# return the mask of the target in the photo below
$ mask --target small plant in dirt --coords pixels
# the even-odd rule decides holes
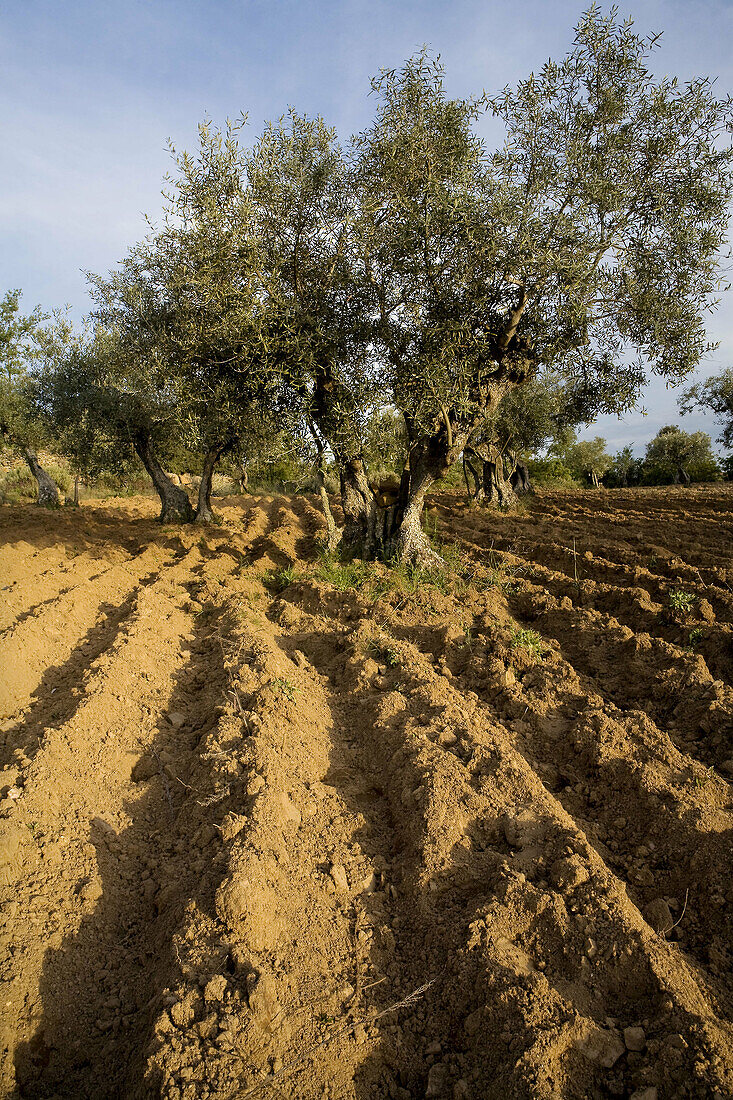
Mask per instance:
[[[687,653],[694,653],[697,646],[702,639],[704,632],[702,627],[697,627],[691,630],[688,636],[688,644],[685,648]]]
[[[285,678],[281,677],[277,677],[271,681],[270,686],[274,692],[286,698],[290,701],[295,701],[297,690],[296,686],[292,682]]]
[[[375,638],[369,640],[366,648],[366,652],[392,669],[400,666],[402,662],[402,657],[394,641],[387,638]]]
[[[673,590],[669,596],[669,605],[672,611],[680,613],[687,614],[691,611],[697,601],[696,595],[682,590]]]
[[[266,587],[277,594],[283,591],[293,583],[298,575],[294,564],[290,566],[267,571],[263,576],[263,582]]]
[[[546,645],[537,631],[529,629],[522,629],[518,628],[513,631],[510,643],[511,650],[522,649],[541,660],[547,649]]]
[[[332,555],[324,554],[320,559],[316,568],[315,575],[317,579],[327,582],[340,591],[363,588],[373,575],[373,569],[370,563],[357,559],[346,561],[342,561]]]
[[[482,592],[495,588],[507,596],[517,592],[517,567],[508,567],[503,565],[498,567],[490,566],[482,576],[476,579],[477,586]]]

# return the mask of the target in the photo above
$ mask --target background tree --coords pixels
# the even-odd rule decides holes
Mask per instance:
[[[612,465],[612,458],[606,452],[606,441],[603,437],[597,436],[592,440],[578,441],[569,449],[567,457],[570,468],[578,476],[586,476],[594,488],[598,488],[602,477]]]
[[[53,393],[54,406],[51,414],[61,430],[66,430],[83,417],[87,418],[90,429],[111,437],[119,446],[133,449],[152,480],[161,500],[161,522],[191,521],[194,513],[187,494],[168,477],[161,463],[167,446],[179,442],[181,435],[181,407],[176,386],[158,357],[153,336],[142,329],[138,339],[125,340],[118,331],[98,325],[74,343],[57,370]],[[135,278],[131,273],[140,259],[138,254],[124,266],[118,281],[115,276],[115,292],[121,297],[129,295],[135,310]]]
[[[607,483],[613,487],[626,487],[637,484],[641,481],[643,474],[643,460],[634,456],[632,446],[627,445],[614,455],[608,473]]]
[[[161,317],[157,339],[159,352],[171,377],[178,379],[183,439],[189,448],[203,453],[196,522],[211,521],[211,488],[214,469],[220,457],[238,446],[241,439],[279,415],[276,405],[283,401],[267,372],[268,360],[259,340],[262,317],[261,283],[257,281],[255,228],[246,186],[246,158],[237,138],[244,119],[236,124],[228,123],[223,131],[206,121],[200,125],[197,153],[174,154],[176,171],[165,192],[165,228],[152,241],[154,252],[149,271],[154,272]]]
[[[717,375],[713,375],[704,382],[695,384],[684,392],[679,401],[680,408],[683,413],[688,413],[695,407],[710,410],[723,427],[719,440],[726,448],[733,449],[733,368],[729,367]]]
[[[720,470],[712,451],[710,436],[703,432],[688,433],[673,425],[661,428],[656,437],[647,444],[644,462],[644,478],[647,483],[656,484],[682,483],[687,484],[692,480],[714,480],[720,477]]]
[[[46,334],[43,344],[44,349],[43,364],[37,375],[32,397],[34,416],[45,425],[53,441],[54,451],[67,459],[74,479],[73,503],[79,505],[79,482],[89,484],[105,473],[121,480],[136,468],[131,447],[120,445],[120,440],[104,419],[96,416],[94,407],[86,404],[88,394],[86,390],[77,391],[71,383],[74,374],[66,370],[69,364],[83,358],[94,336],[87,330],[76,334],[67,331],[61,340],[52,332]]]
[[[60,503],[58,486],[39,462],[37,452],[40,447],[49,443],[52,438],[48,423],[38,412],[37,397],[38,378],[35,369],[42,354],[43,342],[48,343],[51,338],[49,329],[45,327],[49,319],[38,307],[27,316],[20,313],[20,290],[10,290],[0,302],[0,435],[4,443],[11,446],[22,455],[36,480],[38,505],[56,508]],[[63,341],[68,334],[68,328],[61,318],[57,318],[53,329],[56,341]]]
[[[573,395],[560,377],[547,374],[508,391],[495,413],[480,430],[474,433],[464,451],[464,461],[475,486],[474,495],[478,500],[494,501],[503,507],[511,505],[515,493],[529,491],[529,460],[531,455],[546,448],[556,441],[565,438],[565,434],[582,414]]]

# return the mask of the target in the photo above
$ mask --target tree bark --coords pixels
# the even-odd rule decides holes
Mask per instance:
[[[319,463],[316,469],[316,479],[318,486],[318,490],[327,527],[326,550],[327,554],[334,554],[340,541],[339,533],[331,509],[325,482],[323,470]]]
[[[415,442],[410,450],[409,467],[402,479],[399,506],[393,510],[389,532],[385,524],[384,542],[386,554],[408,564],[433,564],[443,561],[432,548],[422,528],[421,519],[426,494],[432,485],[445,475],[465,448],[469,434],[468,429],[446,419],[447,423],[441,425],[432,437]]]
[[[518,463],[511,475],[509,481],[516,495],[533,492],[528,467],[524,464]]]
[[[479,503],[483,502],[484,494],[482,480],[477,470],[470,460],[464,455],[463,461],[464,475],[469,499]],[[469,471],[474,483],[472,491],[468,476]]]
[[[37,506],[55,509],[60,507],[59,489],[55,482],[39,463],[36,453],[28,447],[21,447],[22,453],[37,483]]]
[[[232,440],[226,440],[225,442],[207,451],[204,456],[201,479],[199,486],[197,507],[195,522],[204,524],[215,522],[215,517],[211,509],[211,494],[213,474],[216,464],[224,453],[232,444]]]
[[[362,557],[366,560],[372,560],[376,552],[376,531],[377,509],[375,499],[362,460],[356,456],[343,461],[340,470],[340,480],[344,525],[342,544],[349,555]]]
[[[483,463],[483,483],[485,498],[490,503],[494,503],[503,508],[508,508],[518,502],[511,483],[505,479],[502,456],[496,447],[488,446],[488,456]]]
[[[133,441],[134,448],[150,477],[161,501],[161,513],[159,518],[162,523],[189,523],[194,521],[194,512],[187,494],[182,488],[175,486],[161,466],[154,451],[152,443],[148,435],[140,433]]]
[[[248,488],[248,477],[247,460],[242,460],[240,464],[241,474],[238,480],[239,482],[240,493],[245,494]]]

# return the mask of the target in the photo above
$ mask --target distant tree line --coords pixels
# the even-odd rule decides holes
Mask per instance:
[[[644,457],[635,456],[632,445],[627,445],[614,455],[607,453],[605,439],[599,436],[591,440],[577,441],[572,431],[552,443],[544,456],[530,461],[530,468],[537,482],[559,485],[579,484],[597,488],[601,485],[612,488],[651,485],[685,485],[696,482],[710,482],[732,477],[733,469],[730,461],[714,455],[710,435],[701,431],[690,433],[673,424],[662,428],[646,445]]]
[[[369,558],[381,553],[416,562],[432,554],[420,524],[426,491],[464,459],[466,481],[475,496],[504,503],[527,484],[525,455],[599,415],[631,409],[650,373],[677,383],[711,350],[703,325],[720,283],[719,249],[725,237],[733,188],[730,102],[716,97],[711,80],[653,80],[647,61],[658,40],[637,36],[630,21],[593,6],[581,19],[569,54],[495,96],[449,98],[440,64],[425,51],[373,79],[374,121],[343,148],[326,122],[290,111],[249,146],[240,143],[243,120],[222,130],[202,123],[196,153],[176,152],[161,219],[108,276],[88,276],[96,308],[80,332],[59,316],[20,313],[17,291],[6,295],[0,318],[0,432],[25,458],[39,485],[39,501],[54,503],[54,489],[39,471],[37,450],[45,440],[63,449],[80,477],[135,460],[146,469],[160,497],[163,521],[210,521],[212,473],[222,460],[246,464],[278,438],[315,470],[332,543]],[[165,470],[167,455],[181,448],[199,457],[200,487],[196,507]],[[344,525],[337,533],[324,486],[329,466],[337,475]],[[478,122],[487,112],[502,123],[506,140],[492,151],[480,136]],[[398,482],[385,492],[369,465],[386,448]],[[689,397],[717,409],[726,403],[722,392],[707,388]],[[591,479],[601,477],[596,461],[587,465]]]

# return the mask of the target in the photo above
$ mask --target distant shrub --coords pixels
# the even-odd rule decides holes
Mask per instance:
[[[549,457],[542,459],[531,459],[528,464],[531,481],[538,486],[555,489],[574,489],[583,487],[583,483],[576,477],[571,469],[562,459],[555,457]]]

